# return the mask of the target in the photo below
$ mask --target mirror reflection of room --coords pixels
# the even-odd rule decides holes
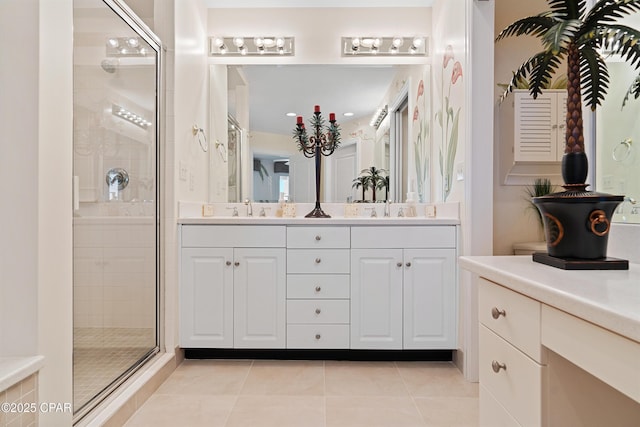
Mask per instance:
[[[314,162],[300,153],[292,135],[298,115],[309,121],[315,104],[320,106],[325,120],[334,112],[342,134],[341,146],[331,155],[323,158],[322,169],[321,202],[341,202],[404,201],[412,183],[408,182],[408,169],[415,167],[408,164],[411,119],[406,100],[408,81],[421,81],[429,71],[428,65],[221,65],[211,65],[212,94],[212,123],[218,122],[218,115],[226,114],[229,118],[229,132],[224,143],[228,147],[229,158],[226,163],[212,157],[211,202],[238,202],[249,199],[255,202],[312,202],[315,198],[315,177]],[[385,184],[364,188],[357,185],[357,178],[372,168],[388,179]],[[400,114],[388,109],[395,103]],[[398,132],[390,132],[394,124],[399,127]]]

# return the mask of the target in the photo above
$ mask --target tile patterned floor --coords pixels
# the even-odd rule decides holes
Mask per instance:
[[[336,361],[200,360],[186,360],[132,417],[127,423],[126,427],[153,426],[271,427],[408,427],[443,426],[474,427],[478,425],[478,384],[466,382],[456,367],[449,362],[358,362]]]
[[[73,377],[74,410],[79,409],[143,357],[152,349],[155,344],[154,329],[142,328],[74,328]]]

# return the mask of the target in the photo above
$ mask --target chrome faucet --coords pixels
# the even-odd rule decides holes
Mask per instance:
[[[389,199],[388,198],[385,202],[384,213],[383,217],[390,217],[390,203],[391,203]]]
[[[247,217],[251,217],[253,216],[252,205],[250,200],[249,199],[245,199],[244,203],[247,207]]]

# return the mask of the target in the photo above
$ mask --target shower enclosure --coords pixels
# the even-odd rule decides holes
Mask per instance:
[[[74,420],[80,419],[159,350],[158,316],[159,246],[158,126],[160,67],[160,42],[120,0],[75,0],[74,5],[74,131],[73,154],[74,184],[73,253],[74,326],[73,373]]]

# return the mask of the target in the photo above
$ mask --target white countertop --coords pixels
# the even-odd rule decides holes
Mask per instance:
[[[275,217],[196,217],[192,218],[182,218],[178,219],[178,223],[183,224],[198,224],[203,225],[208,224],[219,225],[223,224],[234,225],[249,225],[253,224],[258,225],[376,225],[380,226],[391,225],[404,225],[408,226],[415,225],[458,225],[460,221],[454,218],[434,218],[414,217],[410,218],[384,217],[371,218],[359,217],[350,218],[346,217],[318,218],[313,218],[297,217],[293,218]]]
[[[31,357],[0,357],[0,392],[4,391],[38,371],[44,364],[44,356],[33,356]]]
[[[467,256],[458,258],[460,267],[537,300],[636,341],[640,342],[640,264],[630,264],[629,270],[564,270],[533,262],[531,256]]]

